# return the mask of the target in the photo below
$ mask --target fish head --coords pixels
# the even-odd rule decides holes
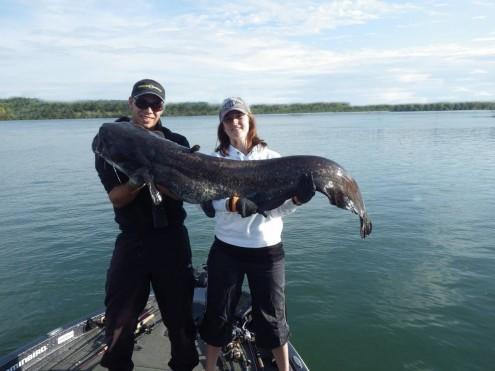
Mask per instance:
[[[365,212],[362,217],[360,215],[360,234],[362,239],[364,239],[369,235],[371,234],[372,230],[372,224],[371,220]]]
[[[129,177],[139,174],[145,174],[150,163],[149,152],[143,150],[142,145],[138,137],[143,134],[148,135],[145,130],[127,122],[104,123],[100,128],[98,134],[94,139],[92,144],[92,148],[95,154],[101,157],[107,162],[121,171]]]
[[[335,162],[331,167],[321,174],[316,177],[315,183],[317,190],[327,196],[331,204],[335,205],[339,208],[346,209],[359,216],[360,220],[360,236],[364,239],[372,232],[372,223],[370,218],[367,213],[363,198],[357,183],[350,174],[338,165]]]

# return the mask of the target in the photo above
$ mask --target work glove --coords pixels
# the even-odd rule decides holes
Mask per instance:
[[[212,200],[210,200],[200,204],[201,209],[202,209],[206,216],[210,217],[211,218],[215,217],[215,210],[212,203]]]
[[[316,188],[315,183],[314,185],[313,177],[311,173],[307,173],[300,176],[296,189],[294,196],[292,198],[293,203],[297,205],[301,205],[310,201],[315,194]]]
[[[228,207],[229,211],[239,213],[243,218],[248,217],[258,212],[258,206],[252,201],[246,198],[234,196],[228,199]]]

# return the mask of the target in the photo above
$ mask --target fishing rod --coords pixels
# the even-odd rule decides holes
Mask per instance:
[[[156,308],[151,307],[145,309],[138,318],[138,322],[135,329],[134,334],[135,338],[144,333],[150,334],[155,324],[154,320],[155,316]],[[83,369],[86,365],[94,363],[94,360],[102,355],[109,347],[105,344],[101,344],[91,353],[83,359],[76,362],[71,368],[79,369]],[[105,316],[102,316],[100,321],[88,325],[93,327],[89,329],[91,329],[97,326],[101,328],[101,331],[103,331]]]

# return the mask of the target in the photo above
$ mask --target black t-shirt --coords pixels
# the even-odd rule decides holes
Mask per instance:
[[[183,202],[170,198],[162,194],[163,200],[160,205],[156,206],[153,203],[148,188],[144,187],[140,191],[137,197],[130,203],[120,208],[114,208],[115,215],[115,219],[122,231],[143,231],[160,228],[167,226],[182,225],[186,217],[186,213],[183,207]],[[115,187],[128,181],[128,177],[108,163],[101,156],[95,155],[95,167],[102,183],[108,194]],[[175,133],[164,127],[159,122],[154,129],[163,132],[165,138],[189,148],[189,143],[185,137],[179,134]],[[122,118],[117,121],[124,121]]]

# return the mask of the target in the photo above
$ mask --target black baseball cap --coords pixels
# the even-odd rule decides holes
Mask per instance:
[[[132,90],[131,95],[134,98],[147,94],[151,94],[156,96],[160,98],[164,103],[165,99],[165,90],[161,84],[154,80],[148,79],[144,79],[135,83]]]

